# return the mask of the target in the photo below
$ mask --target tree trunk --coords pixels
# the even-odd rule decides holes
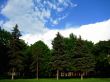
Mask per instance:
[[[14,77],[13,72],[12,74],[12,78],[11,78],[13,81]]]
[[[81,80],[83,80],[84,73],[81,73]]]
[[[12,70],[12,79],[11,77],[12,81],[14,78],[14,74],[15,76],[14,72],[15,74],[14,69],[13,67]]]
[[[38,62],[37,64],[37,81],[38,79]]]
[[[57,68],[57,80],[59,80],[59,70]]]

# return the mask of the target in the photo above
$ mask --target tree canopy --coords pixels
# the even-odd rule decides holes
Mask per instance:
[[[78,77],[80,76],[82,80],[84,78],[82,77],[91,76],[101,76],[105,77],[105,76],[109,77],[110,75],[110,40],[106,41],[99,41],[99,42],[95,44],[90,41],[86,40],[83,40],[80,35],[79,38],[75,35],[74,34],[70,34],[69,37],[62,36],[59,32],[56,35],[52,41],[52,49],[49,49],[47,45],[42,41],[40,40],[31,45],[26,44],[26,42],[19,38],[23,35],[22,34],[19,29],[19,26],[16,24],[13,28],[11,32],[9,32],[1,28],[0,29],[0,76],[6,76],[5,78],[10,76],[13,78],[11,79],[18,78],[22,78],[20,77],[28,78],[37,77],[38,80],[38,77],[57,77],[57,81],[59,78],[60,77]]]

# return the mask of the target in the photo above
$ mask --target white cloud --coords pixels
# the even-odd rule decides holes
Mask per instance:
[[[64,0],[59,0],[59,3],[64,3]]]
[[[58,25],[61,20],[65,19],[68,15],[68,14],[65,15],[60,17],[56,19],[54,19],[50,18],[51,23],[52,21],[52,26]]]
[[[52,2],[53,1],[39,0],[22,0],[22,2],[19,2],[19,0],[8,0],[7,5],[4,7],[2,9],[0,13],[7,17],[8,19],[8,21],[0,21],[0,24],[3,24],[3,27],[8,30],[11,30],[14,25],[17,24],[19,25],[21,31],[28,33],[20,37],[30,44],[32,44],[37,41],[39,40],[43,40],[50,48],[52,47],[51,42],[56,35],[57,32],[60,32],[63,36],[68,37],[70,33],[73,33],[78,36],[81,35],[83,39],[85,39],[93,41],[95,43],[99,41],[100,40],[105,40],[110,39],[110,19],[105,21],[99,22],[92,24],[83,25],[76,28],[72,27],[66,27],[66,28],[61,30],[55,29],[51,30],[46,27],[45,25],[48,20],[47,19],[51,20],[52,19],[52,21],[50,21],[54,24],[57,24],[63,19],[67,16],[67,14],[57,18],[52,18],[52,14],[52,10],[57,13],[62,12],[62,11],[70,6],[74,7],[78,5],[71,2],[71,0],[55,0]],[[64,9],[59,9],[59,8],[63,8]]]
[[[64,19],[69,15],[67,14],[66,14],[63,16],[58,18],[59,22],[60,21]]]
[[[60,2],[58,2],[58,0],[53,1],[39,0],[22,0],[22,2],[21,2],[18,0],[8,0],[6,6],[2,8],[2,9],[0,13],[3,14],[6,18],[7,16],[8,21],[5,21],[4,25],[3,23],[3,27],[6,27],[4,28],[10,31],[15,24],[18,24],[20,28],[20,29],[22,32],[31,33],[35,34],[36,32],[39,33],[45,32],[47,29],[46,25],[45,27],[46,23],[47,22],[49,21],[47,20],[52,18],[52,10],[57,13],[62,11],[67,7],[64,7],[65,5],[66,4],[69,5],[71,3],[72,5],[71,0],[67,0],[65,1],[63,0],[63,2],[62,4],[60,0]],[[59,19],[59,18],[54,19],[56,20],[51,21],[51,23],[57,24],[60,22],[55,21]],[[63,3],[65,3],[64,5]]]
[[[48,28],[48,31],[42,34],[37,35],[39,34],[34,35],[30,34],[22,36],[21,38],[23,39],[30,44],[32,44],[37,41],[40,40],[44,41],[51,49],[52,47],[51,42],[54,38],[55,37],[57,32],[60,32],[63,36],[68,37],[70,33],[72,33],[78,36],[81,35],[84,40],[94,41],[92,42],[96,43],[101,40],[106,40],[110,39],[110,19],[105,21],[104,21],[91,24],[83,25],[79,27],[75,28],[74,27],[70,27],[65,29],[60,30],[56,29],[50,30]]]
[[[43,27],[45,27],[43,22],[41,21],[43,20],[38,20],[37,16],[35,15],[37,15],[35,11],[33,9],[34,5],[32,1],[33,0],[30,0],[26,1],[28,0],[23,0],[21,4],[21,2],[18,1],[20,0],[9,0],[6,6],[2,9],[1,13],[6,16],[9,20],[5,22],[7,23],[4,24],[5,29],[10,30],[12,29],[12,25],[13,26],[16,24],[18,24],[20,28],[21,31],[25,31],[31,33],[32,33],[40,32],[46,28]],[[44,16],[44,17],[48,15],[46,14],[47,15],[43,14],[40,14],[40,16]],[[45,12],[47,11],[42,11]]]
[[[58,24],[58,20],[53,20],[53,24],[56,25]]]
[[[58,13],[59,12],[62,12],[64,9],[59,7],[60,8],[57,8]]]

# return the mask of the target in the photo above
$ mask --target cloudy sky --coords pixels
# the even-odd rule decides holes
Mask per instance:
[[[110,0],[0,0],[0,26],[5,29],[9,31],[11,31],[13,26],[17,23],[22,34],[22,36],[21,38],[25,40],[28,44],[32,44],[37,41],[40,40],[44,41],[51,49],[51,42],[56,35],[57,32],[60,32],[63,36],[68,37],[70,33],[73,33],[78,36],[81,35],[83,39],[87,40],[92,41],[95,43],[96,43],[101,40],[106,40],[110,39]]]

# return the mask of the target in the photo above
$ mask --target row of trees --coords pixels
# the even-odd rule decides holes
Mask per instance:
[[[15,26],[12,31],[13,32],[9,32],[5,30],[0,28],[0,76],[5,76],[3,77],[10,76],[11,76],[12,79],[14,79],[14,77],[29,77],[27,78],[35,77],[36,75],[37,79],[40,77],[51,77],[56,76],[58,81],[59,77],[61,77],[61,73],[68,73],[66,72],[75,73],[79,73],[78,77],[79,75],[83,80],[83,76],[91,74],[98,75],[99,77],[99,75],[103,76],[105,73],[108,77],[110,73],[110,40],[106,41],[101,41],[96,44],[94,44],[90,41],[84,40],[81,38],[81,35],[79,38],[72,34],[67,38],[64,37],[58,32],[56,36],[53,40],[52,42],[53,48],[51,49],[49,49],[47,45],[42,41],[38,41],[36,42],[32,45],[28,46],[23,40],[19,38],[21,35],[21,34],[18,28],[18,25],[15,25]]]

